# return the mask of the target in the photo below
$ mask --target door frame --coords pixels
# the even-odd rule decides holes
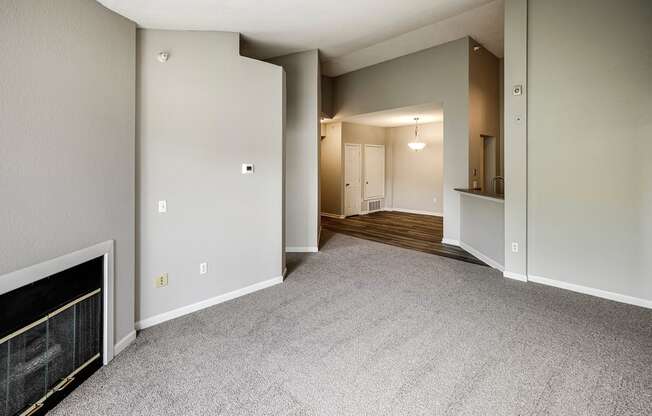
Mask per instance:
[[[362,149],[362,145],[358,143],[344,143],[343,166],[342,185],[343,199],[342,197],[343,204],[343,208],[342,212],[345,217],[350,216],[356,215],[360,215],[362,211],[363,193],[363,165],[362,167],[363,160]],[[347,147],[355,147],[359,149],[358,156],[358,164],[360,184],[360,189],[359,202],[357,205],[358,209],[356,214],[347,214],[347,203],[346,180],[346,151]]]

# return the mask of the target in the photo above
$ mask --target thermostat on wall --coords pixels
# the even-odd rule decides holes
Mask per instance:
[[[242,174],[252,174],[254,171],[254,166],[253,164],[249,164],[243,163],[242,166]]]

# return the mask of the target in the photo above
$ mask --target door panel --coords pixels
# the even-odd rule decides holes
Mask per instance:
[[[385,176],[385,149],[383,145],[365,145],[365,190],[364,194],[365,200],[377,198],[384,198]]]
[[[361,146],[353,144],[345,144],[345,165],[344,169],[345,183],[345,209],[344,215],[347,216],[356,215],[360,214],[361,198]]]

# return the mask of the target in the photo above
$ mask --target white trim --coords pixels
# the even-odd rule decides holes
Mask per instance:
[[[321,211],[320,215],[323,216],[331,218],[342,219],[346,218],[345,217],[344,215],[334,214],[322,212]]]
[[[314,247],[286,247],[286,252],[318,252],[318,247],[312,246]]]
[[[114,240],[108,240],[89,247],[12,272],[0,276],[0,295],[32,283],[51,275],[58,273],[103,255],[103,310],[103,365],[107,364],[114,358],[114,282],[115,278],[114,253]]]
[[[633,305],[645,308],[652,309],[652,300],[643,299],[621,294],[588,287],[560,281],[542,277],[530,275],[528,275],[528,280],[532,282],[555,287],[575,292],[593,296],[619,302]]]
[[[145,329],[164,322],[195,312],[233,299],[273,286],[283,282],[283,276],[279,276],[249,286],[220,295],[189,305],[156,315],[142,320],[136,323],[136,329],[139,330]]]
[[[507,271],[503,271],[503,277],[523,282],[527,282],[528,280],[528,276],[521,274],[511,272]]]
[[[443,217],[443,213],[438,212],[424,211],[408,209],[400,208],[384,208],[385,211],[393,211],[424,215],[433,216]]]
[[[495,269],[500,271],[504,271],[504,265],[486,255],[463,242],[460,242],[460,247],[490,266]]]
[[[123,351],[136,340],[136,338],[137,334],[135,330],[129,333],[114,345],[114,357],[121,353]]]
[[[456,246],[460,246],[460,241],[458,240],[443,238],[442,241],[443,244],[453,245]]]

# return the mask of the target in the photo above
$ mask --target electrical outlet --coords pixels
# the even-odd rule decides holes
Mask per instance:
[[[167,204],[166,200],[162,200],[158,201],[158,212],[161,213],[166,213],[167,211]]]
[[[512,248],[512,252],[514,253],[518,253],[519,249],[518,244],[517,242],[513,242],[511,248]]]
[[[168,285],[168,274],[166,273],[162,273],[162,274],[156,277],[155,280],[155,284],[156,288],[160,288],[164,287]]]
[[[207,264],[208,263],[204,262],[200,264],[200,269],[199,273],[202,274],[202,275],[207,273]]]

